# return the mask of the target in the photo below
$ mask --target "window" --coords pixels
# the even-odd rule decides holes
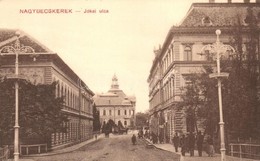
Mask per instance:
[[[109,115],[111,116],[112,115],[112,111],[110,109],[109,111]]]
[[[107,115],[106,114],[106,110],[103,110],[103,116]]]
[[[126,126],[127,125],[127,121],[124,121],[124,125]]]
[[[208,61],[213,61],[213,56],[212,52],[211,54],[209,50],[205,50],[205,54],[207,62]]]
[[[120,115],[120,110],[118,110],[118,115]]]
[[[191,61],[192,60],[192,56],[191,47],[190,46],[186,46],[184,49],[184,61]]]
[[[127,115],[127,110],[125,110],[125,115]]]

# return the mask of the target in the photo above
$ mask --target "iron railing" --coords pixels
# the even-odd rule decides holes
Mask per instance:
[[[230,145],[229,143],[230,149],[230,155],[233,156],[241,158],[260,159],[260,145],[254,144],[240,144],[236,143],[238,144],[231,143]]]
[[[10,152],[8,146],[4,146],[3,148],[0,148],[0,161],[7,161],[10,155]]]

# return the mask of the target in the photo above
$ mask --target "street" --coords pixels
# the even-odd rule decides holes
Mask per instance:
[[[131,139],[131,134],[126,135],[113,135],[108,138],[102,138],[87,145],[77,150],[70,153],[67,153],[56,155],[40,157],[36,157],[30,158],[36,161],[177,161],[179,160],[177,155],[170,152],[165,151],[154,148],[147,148],[144,140],[140,139],[137,139],[137,144],[132,146]]]

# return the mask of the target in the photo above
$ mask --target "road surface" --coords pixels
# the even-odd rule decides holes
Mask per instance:
[[[131,135],[113,135],[108,138],[103,138],[89,144],[73,152],[56,155],[51,156],[37,157],[29,158],[38,161],[177,161],[179,160],[177,155],[170,152],[165,151],[154,148],[148,148],[145,143],[145,141],[141,139],[137,139],[137,144],[132,146],[131,139]]]

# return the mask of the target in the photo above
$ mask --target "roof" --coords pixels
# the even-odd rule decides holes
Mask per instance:
[[[52,51],[42,44],[24,32],[19,30],[9,29],[0,29],[0,47],[2,47],[6,45],[10,45],[14,44],[14,43],[16,39],[16,33],[18,30],[20,34],[19,37],[20,43],[24,45],[25,46],[29,46],[33,48],[36,53],[41,53],[52,52]]]
[[[247,22],[246,24],[246,19],[248,15],[248,9],[252,9],[252,13],[256,18],[260,27],[260,3],[193,3],[190,8],[186,15],[183,19],[179,26],[172,26],[169,31],[166,37],[161,50],[160,51],[160,55],[156,57],[152,65],[148,79],[152,76],[154,70],[158,63],[158,62],[167,50],[170,43],[174,35],[189,34],[195,34],[193,33],[200,34],[202,33],[207,34],[214,34],[216,29],[221,29],[222,33],[233,32],[231,26],[235,26],[238,25],[238,22],[246,28],[242,29],[246,31]]]
[[[108,91],[107,93],[101,94],[96,94],[93,98],[95,103],[97,107],[100,106],[133,106],[136,101],[136,100],[135,96],[128,96],[122,91],[124,90],[119,89],[119,86],[117,77],[114,75],[112,79],[112,83],[111,87]]]
[[[125,97],[121,97],[120,95],[108,93],[104,93],[106,94],[97,94],[93,97],[94,101],[94,102],[98,108],[98,106],[133,106],[133,102],[136,102],[134,101],[133,101],[126,96]]]
[[[57,53],[55,53],[39,42],[33,38],[29,35],[22,31],[20,31],[20,33],[19,40],[22,45],[27,46],[28,46],[34,49],[34,52],[38,55],[37,60],[42,61],[51,61],[77,84],[79,80],[81,80],[78,75],[61,59]],[[17,30],[11,29],[0,29],[0,48],[2,48],[5,46],[10,46],[14,45],[16,39],[17,39],[16,34]],[[5,64],[9,64],[13,62],[14,61],[10,61],[10,57],[12,57],[12,55],[6,55],[5,57],[1,59],[1,63]],[[29,56],[27,55],[20,55],[18,60],[23,60],[23,62],[28,61],[27,57]],[[87,88],[86,90],[92,95],[94,95],[94,92]],[[84,87],[88,87],[87,86],[82,80],[80,84]]]
[[[248,14],[247,9],[248,11],[248,8],[252,9],[253,15],[259,19],[260,19],[260,3],[193,3],[187,14],[184,18],[179,27],[189,27],[210,26],[214,26],[218,27],[223,26],[234,26],[238,24],[237,21],[239,17],[239,19],[241,24],[245,26],[246,26],[245,20]]]

